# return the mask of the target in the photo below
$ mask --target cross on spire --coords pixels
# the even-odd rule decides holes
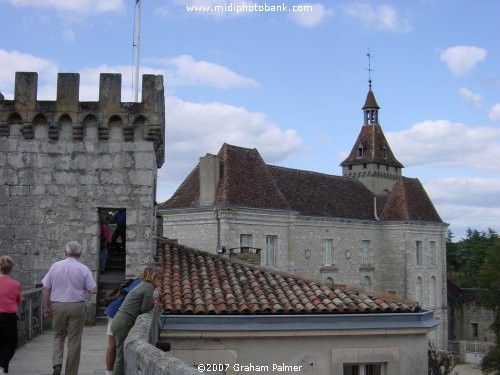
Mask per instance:
[[[372,83],[371,76],[371,72],[375,71],[371,68],[371,54],[369,50],[367,54],[366,54],[368,58],[368,68],[365,69],[368,70],[369,78],[369,89],[371,90]]]

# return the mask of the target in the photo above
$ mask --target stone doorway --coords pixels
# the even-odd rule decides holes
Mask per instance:
[[[126,252],[126,210],[123,208],[98,208],[99,224],[99,275],[96,320],[105,320],[104,310],[110,301],[108,297],[111,292],[119,287],[125,278]]]

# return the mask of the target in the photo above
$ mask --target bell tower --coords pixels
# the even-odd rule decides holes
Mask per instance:
[[[370,53],[368,54],[369,60],[369,90],[366,97],[365,103],[362,109],[364,114],[364,123],[360,133],[348,157],[341,163],[343,176],[357,178],[369,189],[376,195],[388,195],[397,179],[402,175],[402,169],[404,166],[397,160],[392,152],[379,123],[379,107],[372,89]]]

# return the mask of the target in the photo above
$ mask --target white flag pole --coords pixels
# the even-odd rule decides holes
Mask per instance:
[[[135,50],[135,63],[134,78],[133,76],[134,82],[133,86],[134,88],[134,101],[138,103],[138,90],[139,76],[140,54],[140,37],[141,23],[140,25],[141,19],[141,0],[136,0],[136,17],[135,28],[136,26],[134,46]]]

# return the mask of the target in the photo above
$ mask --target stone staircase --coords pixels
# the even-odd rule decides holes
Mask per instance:
[[[104,313],[104,310],[111,300],[108,299],[108,295],[114,290],[118,288],[125,279],[125,256],[121,254],[114,254],[109,256],[107,263],[105,272],[99,275],[96,316],[96,324],[107,323],[107,318]]]

